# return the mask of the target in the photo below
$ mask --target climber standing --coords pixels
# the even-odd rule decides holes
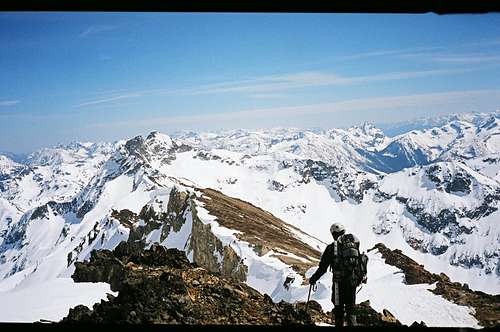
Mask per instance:
[[[309,279],[309,284],[314,285],[327,270],[329,266],[333,274],[332,295],[332,301],[334,305],[335,326],[344,326],[344,308],[348,326],[356,326],[356,317],[354,313],[356,292],[356,288],[362,283],[367,283],[367,265],[368,257],[359,251],[359,240],[352,234],[346,233],[343,225],[339,223],[335,223],[329,228],[334,240],[329,246],[327,246],[321,257],[318,269]]]

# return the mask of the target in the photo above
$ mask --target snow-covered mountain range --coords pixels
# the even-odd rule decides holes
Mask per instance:
[[[92,249],[113,249],[123,240],[138,241],[147,247],[154,243],[185,250],[189,259],[212,271],[240,280],[277,301],[298,301],[307,298],[308,286],[303,281],[313,273],[322,251],[331,240],[328,230],[332,222],[339,221],[360,238],[362,249],[366,250],[381,242],[391,249],[398,249],[434,273],[444,273],[453,281],[467,283],[469,288],[491,294],[500,294],[500,111],[490,113],[459,114],[426,121],[408,131],[392,137],[370,124],[349,128],[311,131],[286,128],[266,130],[237,130],[213,133],[180,132],[170,136],[156,132],[112,143],[79,143],[42,149],[17,162],[2,154],[0,159],[0,321],[32,321],[42,318],[59,320],[76,304],[92,305],[111,292],[108,284],[73,283],[70,277],[74,270],[74,262],[89,259]],[[423,321],[432,326],[480,326],[472,308],[451,302],[429,291],[436,285],[408,285],[394,267],[386,264],[377,251],[370,251],[369,282],[358,294],[358,302],[368,299],[375,310],[389,309],[402,323]],[[324,276],[314,297],[326,311],[332,309],[330,276]],[[388,296],[388,292],[406,294],[398,297]],[[286,277],[293,281],[284,288]]]

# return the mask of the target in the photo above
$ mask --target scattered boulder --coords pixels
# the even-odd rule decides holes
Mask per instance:
[[[383,309],[382,314],[381,312],[381,317],[382,321],[390,323],[397,323],[398,321],[391,312],[390,313],[387,309]]]
[[[415,321],[416,322],[412,323],[410,327],[413,328],[418,328],[427,327],[427,324],[426,326],[425,322],[422,321],[419,323]]]
[[[355,311],[356,315],[357,323],[360,326],[375,326],[394,327],[403,326],[388,310],[384,309],[382,313],[376,312],[370,305],[370,301],[365,301],[355,306],[356,307]]]

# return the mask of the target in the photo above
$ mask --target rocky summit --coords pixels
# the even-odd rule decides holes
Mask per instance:
[[[105,250],[92,252],[90,262],[76,263],[76,269],[73,278],[76,282],[107,282],[111,284],[111,289],[120,293],[115,297],[109,296],[109,300],[94,305],[93,310],[81,305],[70,310],[69,315],[61,322],[83,322],[177,324],[313,324],[310,316],[296,309],[293,305],[284,302],[274,303],[269,296],[261,294],[244,283],[231,281],[189,262],[183,252],[176,249],[166,249],[162,246],[154,245],[148,250],[141,250],[123,241],[113,252]]]
[[[108,282],[112,290],[119,292],[116,297],[108,293],[108,299],[95,304],[92,309],[82,305],[70,309],[68,316],[62,319],[61,323],[121,323],[144,324],[212,324],[223,325],[227,324],[276,325],[312,325],[316,323],[331,324],[331,312],[324,313],[317,301],[311,301],[306,312],[304,302],[292,304],[283,301],[276,303],[266,294],[262,294],[244,283],[224,278],[219,273],[212,273],[194,263],[190,263],[182,251],[154,244],[148,251],[129,242],[121,242],[114,251],[104,250],[92,252],[90,261],[75,263],[75,271],[72,277],[76,282]],[[369,302],[364,302],[357,306],[358,322],[366,326],[398,326],[402,325],[388,312],[378,313],[370,307]]]

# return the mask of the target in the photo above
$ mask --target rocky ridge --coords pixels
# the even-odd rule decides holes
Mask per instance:
[[[108,300],[95,305],[92,311],[83,306],[78,306],[70,310],[69,315],[61,322],[107,322],[173,324],[261,324],[265,325],[288,324],[313,324],[310,316],[298,310],[287,302],[274,303],[269,296],[263,295],[241,282],[232,282],[218,274],[212,273],[188,261],[184,253],[176,249],[166,249],[159,245],[154,245],[148,250],[143,251],[129,243],[123,242],[112,252],[105,250],[92,252],[90,262],[83,263],[77,262],[73,279],[77,282],[109,282],[112,290],[120,292],[117,297],[110,296]]]
[[[445,298],[450,301],[460,305],[473,307],[475,311],[474,315],[481,325],[485,327],[496,327],[500,326],[500,295],[492,295],[479,291],[470,290],[467,284],[463,284],[456,282],[451,282],[449,278],[444,273],[438,274],[431,273],[425,269],[423,265],[419,264],[410,258],[406,256],[399,249],[391,250],[381,243],[379,243],[369,250],[378,250],[387,264],[400,268],[405,273],[405,282],[408,284],[431,284],[436,283],[436,288],[430,291]]]
[[[75,271],[72,277],[76,282],[109,282],[112,290],[119,292],[117,296],[108,295],[108,301],[102,301],[94,305],[92,310],[82,305],[72,308],[61,323],[91,323],[174,324],[289,325],[311,325],[317,323],[331,323],[331,312],[324,313],[317,302],[311,301],[306,312],[304,302],[293,304],[282,301],[275,304],[267,294],[261,294],[244,283],[224,278],[219,273],[212,273],[194,263],[190,263],[183,252],[176,249],[167,249],[160,245],[153,245],[148,251],[129,242],[122,242],[112,251],[107,250],[93,251],[89,262],[75,262]],[[388,312],[378,313],[369,306],[369,302],[364,302],[357,306],[358,324],[366,326],[398,326],[402,325]]]

